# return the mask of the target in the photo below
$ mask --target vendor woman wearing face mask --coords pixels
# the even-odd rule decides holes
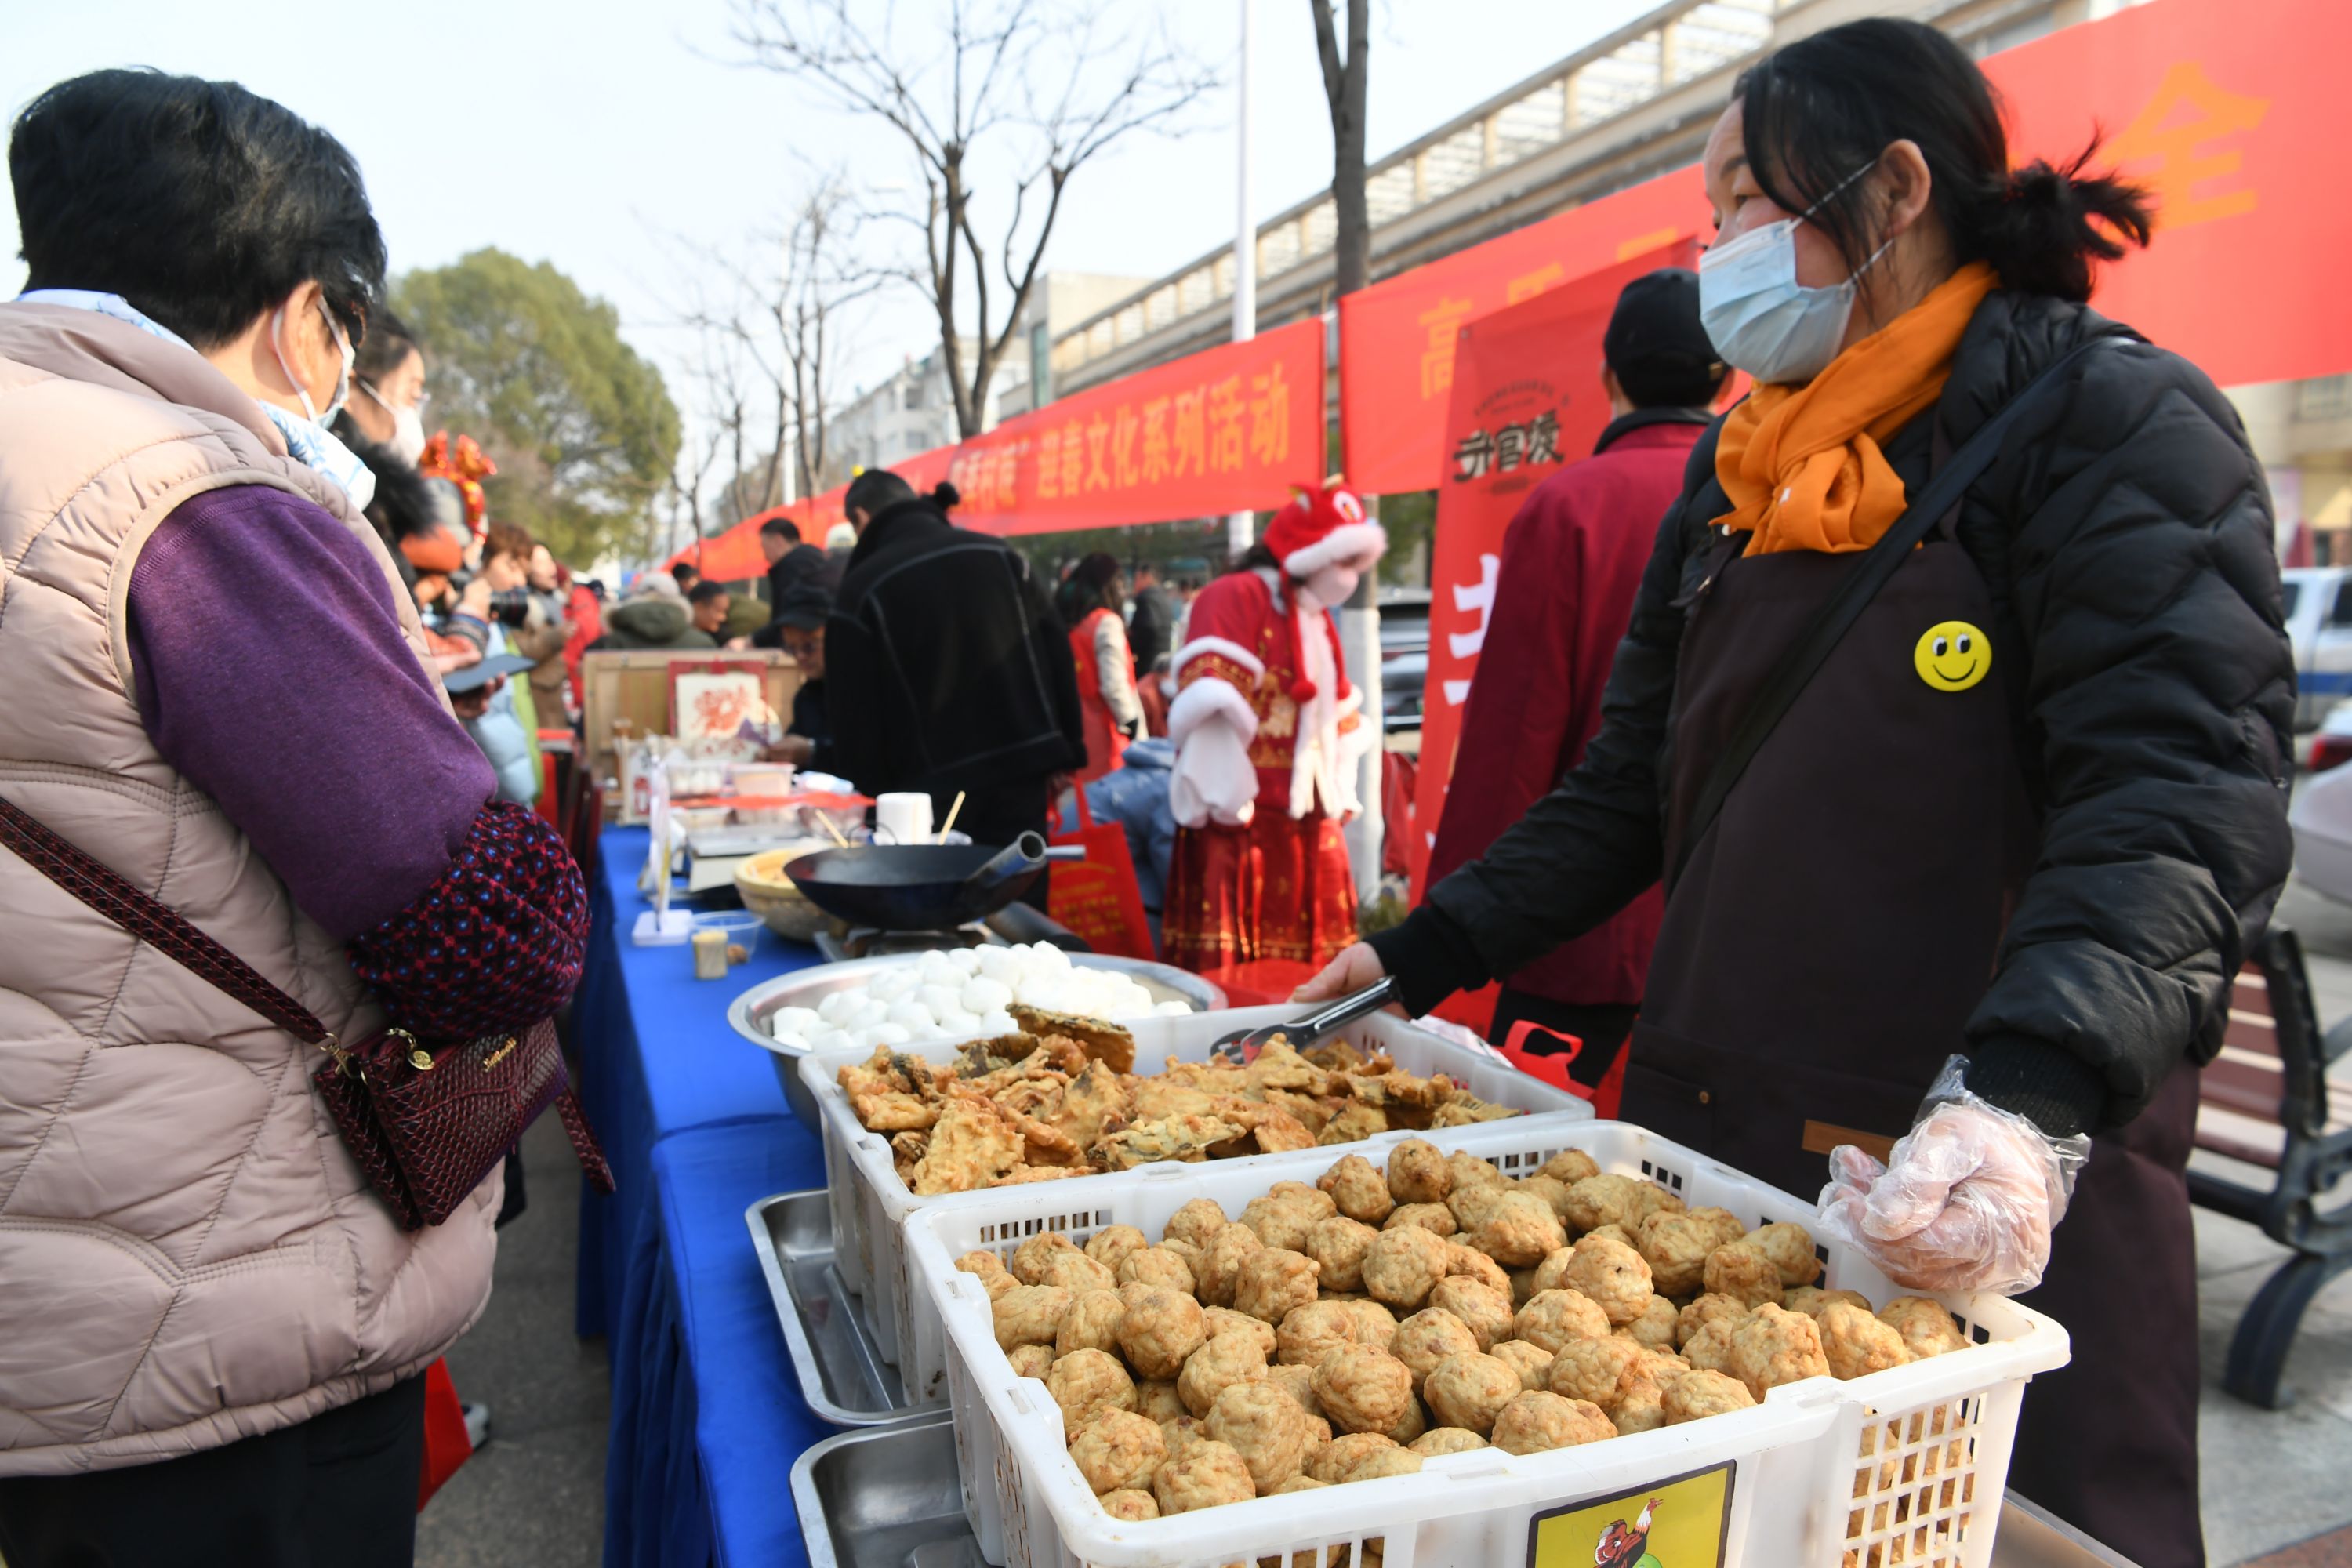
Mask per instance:
[[[2293,685],[2263,481],[2230,405],[2196,368],[2085,309],[2094,261],[2149,233],[2138,193],[2074,165],[2011,167],[1989,84],[1959,48],[1925,26],[1868,19],[1789,46],[1748,71],[1703,154],[1718,237],[1701,266],[1702,312],[1717,349],[1759,385],[1695,451],[1684,496],[1664,519],[1587,760],[1399,928],[1345,952],[1302,995],[1322,997],[1391,974],[1416,1014],[1593,926],[1664,875],[1669,897],[1624,1089],[1622,1115],[1808,1197],[1832,1175],[1824,1227],[1854,1236],[1896,1281],[1925,1289],[2019,1289],[2072,1331],[2074,1363],[2027,1392],[2011,1477],[2017,1489],[2149,1568],[2201,1563],[2195,1440],[2198,1371],[2193,1246],[2184,1180],[2202,1063],[2220,1047],[2231,978],[2289,869],[2284,782]],[[1986,457],[1969,439],[2009,409],[2014,420]],[[1808,669],[1784,662],[1798,646],[1827,651]],[[1953,505],[1929,493],[1971,473]]]

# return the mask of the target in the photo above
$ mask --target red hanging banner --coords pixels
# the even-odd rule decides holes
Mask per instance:
[[[2161,204],[2154,245],[2101,271],[2094,306],[2193,362],[2223,386],[2352,371],[2352,313],[2335,301],[2335,269],[2352,246],[2352,210],[2318,183],[2340,119],[2334,68],[2352,48],[2352,8],[2335,0],[2153,0],[2097,22],[2074,25],[1986,59],[1985,69],[2005,99],[2012,159],[2067,161],[2100,133],[2107,139],[2093,165],[2115,165],[2152,190]],[[1339,301],[1345,470],[1352,483],[1375,494],[1431,489],[1444,469],[1445,417],[1463,323],[1678,237],[1706,236],[1712,223],[1695,164],[1389,279]]]
[[[1589,456],[1612,414],[1600,381],[1603,335],[1620,291],[1633,279],[1660,267],[1692,265],[1696,247],[1685,242],[1654,250],[1457,328],[1444,447],[1450,456],[1438,493],[1431,579],[1428,660],[1410,858],[1414,897],[1419,896],[1452,773],[1465,703],[1483,649],[1507,527],[1529,491],[1565,465]]]

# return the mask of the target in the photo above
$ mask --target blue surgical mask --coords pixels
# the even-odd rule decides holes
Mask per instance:
[[[1797,281],[1794,233],[1827,199],[1874,166],[1874,163],[1855,171],[1799,216],[1765,225],[1709,248],[1699,263],[1700,311],[1704,327],[1722,359],[1762,383],[1802,384],[1820,373],[1838,353],[1846,331],[1862,275],[1887,248],[1884,244],[1843,282],[1826,288],[1806,288]]]
[[[282,306],[273,317],[270,337],[272,351],[303,409],[305,416],[322,426],[331,422],[345,405],[351,386],[356,352],[349,337],[322,302],[320,309],[341,357],[336,389],[327,407],[322,411],[317,408],[279,347],[279,336],[285,322]]]

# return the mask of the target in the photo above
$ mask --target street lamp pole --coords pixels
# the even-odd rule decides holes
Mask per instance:
[[[1252,79],[1255,47],[1255,0],[1240,0],[1240,48],[1237,79],[1237,229],[1234,250],[1234,342],[1245,342],[1255,337],[1256,310],[1256,265],[1252,144]],[[1254,544],[1254,513],[1242,510],[1228,516],[1227,539],[1229,555],[1239,556]]]

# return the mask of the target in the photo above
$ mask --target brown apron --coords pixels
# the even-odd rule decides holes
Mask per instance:
[[[1671,889],[1627,1068],[1622,1115],[1810,1200],[1820,1193],[1833,1143],[1890,1139],[1904,1132],[1992,976],[2000,934],[2037,850],[2038,828],[2015,752],[2002,647],[1985,646],[1994,617],[1985,583],[1969,556],[1940,527],[1896,569],[1763,742]],[[2201,1565],[2195,1468],[2196,1343],[2193,1246],[2183,1171],[2196,1101],[2195,1074],[2185,1065],[2126,1132],[2097,1139],[2042,1287],[2025,1300],[2071,1330],[2074,1363],[2037,1382],[2026,1400],[2011,1483],[2147,1568]],[[1694,801],[1761,684],[1859,556],[1787,552],[1735,560],[1741,539],[1726,542],[1688,601],[1668,751],[1666,865],[1675,865]],[[1924,656],[1945,679],[1932,685],[1919,666]]]

